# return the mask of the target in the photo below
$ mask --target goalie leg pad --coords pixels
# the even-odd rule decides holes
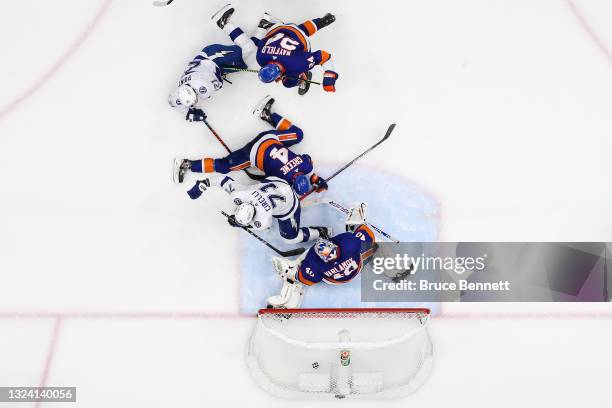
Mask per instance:
[[[299,308],[303,300],[304,286],[298,282],[290,282],[285,279],[283,286],[279,295],[269,297],[267,301],[268,303],[268,307],[290,309]]]

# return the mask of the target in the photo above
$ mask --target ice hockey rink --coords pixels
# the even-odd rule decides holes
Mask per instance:
[[[251,380],[244,361],[247,339],[255,324],[255,309],[266,297],[266,249],[251,269],[255,243],[241,231],[231,229],[214,208],[224,205],[224,192],[215,192],[195,203],[184,194],[194,177],[184,187],[172,184],[169,163],[174,156],[224,155],[223,149],[202,125],[188,123],[167,105],[167,96],[188,61],[206,44],[230,42],[209,18],[225,1],[179,0],[164,8],[154,8],[149,0],[22,0],[3,3],[0,25],[0,386],[77,386],[77,403],[28,404],[37,407],[306,407],[313,402],[280,400],[268,395]],[[325,169],[334,170],[380,138],[389,123],[399,124],[391,139],[361,161],[355,169],[330,183],[329,195],[349,201],[364,198],[371,203],[372,220],[410,240],[471,241],[612,241],[612,24],[612,3],[604,0],[323,1],[235,0],[235,21],[252,29],[266,9],[286,21],[299,22],[331,12],[339,14],[338,21],[312,38],[313,47],[332,51],[339,76],[335,95],[315,87],[303,98],[294,91],[259,83],[251,73],[238,73],[207,109],[209,119],[230,146],[240,146],[265,127],[250,114],[254,103],[270,92],[277,100],[277,109],[305,130],[305,140],[298,146]],[[428,407],[611,406],[612,309],[608,303],[437,304],[430,326],[436,361],[428,383],[406,399],[383,401],[329,401],[316,404],[395,407]],[[327,293],[332,301],[346,296],[345,287],[332,287]]]

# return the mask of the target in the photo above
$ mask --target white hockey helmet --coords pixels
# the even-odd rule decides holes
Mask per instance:
[[[177,88],[176,95],[177,100],[176,101],[176,105],[181,105],[187,107],[191,107],[195,105],[198,101],[198,94],[190,85],[186,84],[182,84]]]
[[[234,215],[237,223],[243,226],[248,226],[254,218],[255,214],[255,208],[253,204],[247,202],[243,202],[237,206]]]

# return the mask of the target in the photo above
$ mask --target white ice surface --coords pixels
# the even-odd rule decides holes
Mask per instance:
[[[80,402],[52,407],[307,406],[272,399],[254,386],[247,374],[242,355],[254,319],[240,316],[241,236],[203,202],[193,203],[170,181],[169,164],[173,155],[222,155],[224,150],[203,127],[187,123],[167,106],[166,96],[185,63],[205,45],[228,40],[207,18],[223,1],[178,0],[164,9],[151,7],[149,0],[22,0],[4,4],[0,16],[0,381],[0,385],[78,385]],[[264,9],[292,22],[334,11],[343,13],[336,23],[313,38],[313,46],[332,51],[340,78],[334,96],[314,87],[304,99],[282,88],[260,84],[249,74],[238,74],[208,109],[211,122],[232,147],[240,146],[265,126],[250,116],[251,106],[268,92],[277,97],[279,110],[301,125],[308,137],[300,147],[329,169],[339,166],[395,120],[399,138],[362,160],[363,168],[397,175],[440,205],[440,239],[450,241],[611,241],[612,229],[611,137],[612,119],[611,3],[601,0],[483,1],[325,1],[237,0],[236,22],[252,28]],[[377,405],[425,407],[455,405],[477,407],[558,406],[610,407],[612,399],[607,388],[612,357],[608,349],[612,332],[609,305],[495,304],[450,305],[430,325],[436,348],[436,365],[428,384],[409,399]],[[223,203],[223,193],[212,193],[209,202]],[[52,343],[56,313],[63,317]],[[582,24],[570,4],[581,12]]]

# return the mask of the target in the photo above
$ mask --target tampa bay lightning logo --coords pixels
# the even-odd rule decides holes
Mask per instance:
[[[254,225],[256,228],[260,228],[261,227],[261,223],[258,221],[254,221]]]
[[[236,205],[240,205],[242,202],[240,199],[236,198],[234,200],[234,204]]]
[[[204,86],[202,86],[198,89],[199,93],[204,94],[208,92],[208,89]]]

